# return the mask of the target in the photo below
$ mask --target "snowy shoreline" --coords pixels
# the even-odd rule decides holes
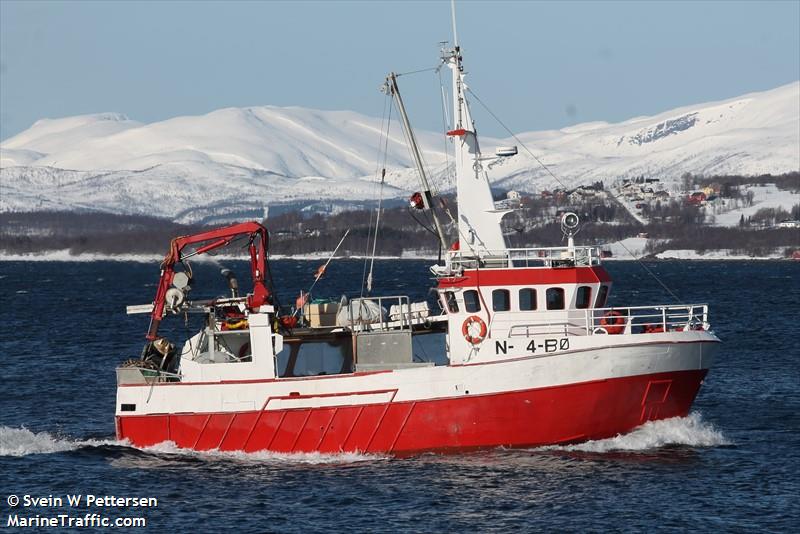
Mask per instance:
[[[159,263],[164,257],[159,254],[109,254],[89,253],[73,255],[68,249],[35,254],[10,254],[0,251],[0,262],[24,261],[29,262],[83,262],[106,261],[136,263]],[[708,250],[703,253],[693,250],[667,250],[652,256],[641,256],[633,257],[629,254],[606,258],[602,261],[635,261],[639,259],[672,261],[677,260],[706,261],[762,261],[791,260],[793,259],[775,254],[767,256],[750,256],[730,253],[726,248],[719,250]],[[313,254],[287,255],[270,255],[271,260],[325,261],[330,257],[330,251]],[[437,255],[421,252],[405,254],[401,256],[376,256],[377,260],[422,260],[437,261]],[[193,260],[199,263],[212,263],[222,261],[247,261],[245,256],[220,255],[218,256],[198,257]],[[347,259],[362,260],[366,257],[362,255],[352,256],[337,256],[336,260]]]
[[[107,254],[93,253],[71,254],[69,250],[60,250],[41,253],[10,254],[0,251],[0,262],[24,261],[33,262],[83,262],[104,261],[142,263],[160,263],[165,257],[161,254]],[[270,254],[269,259],[278,260],[326,261],[330,256],[331,252],[319,252],[321,253],[292,255]],[[192,258],[192,263],[212,263],[224,261],[249,261],[248,257],[244,256],[224,255],[216,255],[212,256],[200,256]],[[437,261],[437,255],[417,254],[407,254],[400,256],[376,256],[375,260],[424,260]],[[363,260],[365,255],[354,255],[350,256],[336,256],[336,260],[348,259]]]

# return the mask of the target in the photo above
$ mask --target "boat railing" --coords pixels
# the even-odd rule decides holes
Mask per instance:
[[[711,328],[708,319],[708,304],[693,304],[691,305],[666,305],[601,308],[583,310],[586,324],[586,334],[597,334],[620,333],[633,334],[696,330],[707,330]]]
[[[695,305],[671,305],[618,307],[549,311],[544,313],[532,312],[512,312],[496,313],[492,316],[489,327],[490,335],[514,337],[532,337],[538,335],[576,336],[606,334],[637,334],[710,329],[708,318],[708,307],[705,303]]]
[[[531,337],[544,334],[553,335],[575,335],[575,330],[582,330],[582,325],[566,320],[564,321],[546,321],[522,324],[516,324],[510,327],[508,337]]]
[[[410,330],[413,324],[428,316],[421,310],[412,309],[409,297],[404,295],[391,295],[389,296],[375,296],[351,299],[347,305],[347,317],[350,330],[357,331],[404,330]]]
[[[560,267],[591,266],[600,265],[600,253],[598,247],[586,246],[578,246],[574,247],[548,247],[526,248],[514,248],[498,250],[468,251],[448,251],[448,258],[451,270],[465,269],[486,268]]]

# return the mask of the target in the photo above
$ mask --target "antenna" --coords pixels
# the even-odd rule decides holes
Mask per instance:
[[[453,30],[454,48],[458,49],[459,45],[457,34],[456,20],[455,5],[455,0],[451,0],[451,8],[452,24]]]

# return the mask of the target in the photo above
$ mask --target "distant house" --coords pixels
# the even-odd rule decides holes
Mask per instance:
[[[702,189],[702,192],[707,196],[705,197],[710,197],[715,195],[719,193],[719,190],[715,190],[712,186],[707,186]]]
[[[512,190],[507,192],[507,198],[508,200],[519,201],[521,200],[521,194],[517,191]]]
[[[601,184],[583,185],[578,187],[571,192],[576,193],[584,197],[593,197],[597,195],[599,191],[602,191]]]
[[[569,201],[577,204],[586,199],[596,197],[596,192],[594,188],[590,187],[581,186],[570,192],[567,197]]]
[[[690,194],[686,199],[688,204],[697,206],[702,205],[706,202],[707,197],[705,193],[701,191],[697,191]]]
[[[784,220],[774,225],[778,228],[791,229],[800,228],[800,220]]]
[[[669,192],[663,190],[659,190],[661,191],[657,191],[654,195],[654,198],[660,200],[667,200],[671,197],[670,196]]]
[[[637,195],[641,192],[641,188],[638,184],[632,183],[628,183],[623,185],[621,189],[622,193],[626,196]]]

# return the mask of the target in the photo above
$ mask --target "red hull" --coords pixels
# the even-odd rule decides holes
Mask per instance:
[[[399,454],[426,451],[466,450],[501,446],[524,447],[608,438],[628,431],[647,421],[687,415],[707,370],[692,370],[613,379],[498,394],[370,405],[224,413],[128,416],[117,416],[117,437],[138,446],[148,446],[170,440],[180,447],[197,450],[307,452],[334,453],[344,451]]]

